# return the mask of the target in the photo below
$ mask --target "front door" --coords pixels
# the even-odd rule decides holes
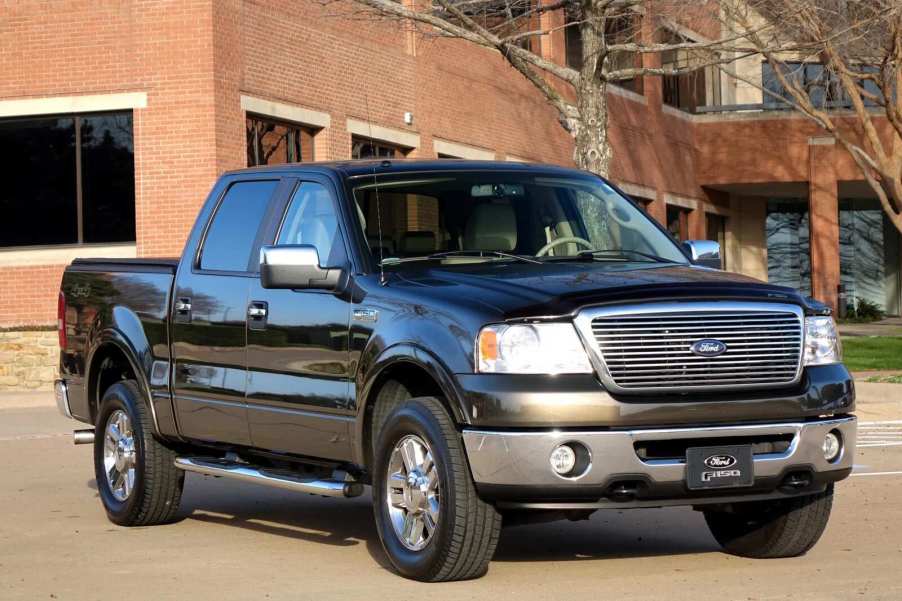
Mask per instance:
[[[245,396],[246,388],[246,308],[254,269],[251,257],[257,255],[269,203],[279,185],[279,180],[237,181],[230,185],[221,198],[203,238],[201,252],[190,261],[184,261],[178,273],[174,298],[172,333],[173,371],[173,389],[180,434],[192,439],[250,445]]]
[[[355,413],[350,393],[349,336],[350,299],[343,294],[316,290],[268,290],[263,288],[258,276],[251,281],[248,308],[247,353],[248,369],[247,400],[251,439],[256,447],[277,451],[330,459],[351,460],[349,436]],[[283,212],[281,222],[271,238],[275,244],[307,244],[317,247],[322,267],[347,267],[348,260],[335,196],[328,181],[306,181],[298,180]]]

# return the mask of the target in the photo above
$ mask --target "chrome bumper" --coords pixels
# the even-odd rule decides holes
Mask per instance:
[[[54,385],[55,397],[58,409],[63,416],[72,419],[74,419],[70,409],[69,402],[68,390],[66,382],[63,380],[56,380]]]
[[[559,491],[606,485],[619,476],[638,476],[654,484],[678,484],[685,480],[685,461],[681,459],[644,460],[637,455],[634,444],[641,441],[669,441],[683,439],[711,439],[711,446],[716,446],[720,438],[792,435],[790,446],[785,452],[754,455],[755,478],[778,477],[795,467],[809,469],[815,473],[849,470],[853,464],[857,429],[855,416],[806,422],[734,426],[720,426],[685,428],[592,431],[531,431],[525,432],[464,430],[463,437],[473,477],[477,484],[537,487],[553,487]],[[549,457],[555,446],[570,441],[578,441],[587,447],[591,455],[591,465],[579,478],[563,478],[552,471]],[[833,429],[840,431],[843,444],[841,455],[831,462],[825,460],[822,449],[825,435]]]

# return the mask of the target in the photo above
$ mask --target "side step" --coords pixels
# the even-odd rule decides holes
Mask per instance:
[[[194,457],[177,457],[174,462],[176,467],[185,471],[218,477],[222,477],[305,493],[330,497],[355,497],[363,494],[364,488],[363,483],[334,480],[321,480],[300,478],[286,470],[268,469],[222,459]]]

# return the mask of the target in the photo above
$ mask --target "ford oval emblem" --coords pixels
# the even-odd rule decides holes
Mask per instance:
[[[716,357],[726,352],[727,348],[726,344],[721,341],[713,339],[704,339],[696,342],[690,346],[690,350],[693,354],[706,357]]]
[[[710,456],[704,460],[704,464],[711,469],[724,469],[736,465],[737,459],[731,455],[723,454],[718,454]]]

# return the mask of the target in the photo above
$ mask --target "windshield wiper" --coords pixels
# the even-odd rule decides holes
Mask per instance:
[[[497,258],[517,260],[524,262],[541,264],[541,261],[528,257],[500,251],[478,250],[452,250],[420,256],[399,258],[400,257],[391,257],[382,260],[381,264],[386,266],[418,261],[439,260],[449,257],[474,257]]]
[[[636,255],[654,262],[669,263],[677,263],[676,261],[645,252],[629,249],[598,249],[596,250],[587,250],[578,252],[576,256],[581,257],[602,258],[606,256],[617,256],[625,258],[629,255]]]

